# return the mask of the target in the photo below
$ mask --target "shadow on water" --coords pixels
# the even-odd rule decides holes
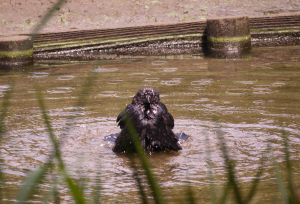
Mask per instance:
[[[161,99],[175,119],[174,132],[184,132],[191,137],[186,140],[180,140],[183,151],[155,153],[149,156],[155,174],[169,202],[176,202],[184,196],[177,192],[185,192],[187,184],[193,188],[195,199],[205,203],[211,203],[209,188],[211,182],[207,173],[209,169],[206,159],[206,134],[210,141],[212,168],[215,186],[223,186],[227,183],[225,166],[213,118],[217,115],[219,124],[226,142],[228,152],[233,160],[236,177],[243,191],[247,191],[263,156],[269,154],[268,143],[272,146],[274,155],[282,172],[285,160],[282,142],[282,127],[286,131],[290,144],[290,157],[294,168],[299,170],[299,160],[300,130],[298,121],[300,114],[300,85],[299,81],[300,67],[300,47],[278,47],[276,48],[253,48],[251,58],[232,60],[207,58],[200,54],[192,55],[152,56],[142,59],[103,60],[75,63],[67,62],[37,63],[29,70],[23,70],[16,73],[1,70],[0,81],[0,95],[2,103],[5,90],[9,90],[12,74],[15,81],[15,85],[6,121],[6,132],[1,141],[2,172],[5,179],[2,199],[14,203],[17,191],[28,172],[45,163],[52,148],[48,135],[43,123],[33,84],[38,84],[41,89],[57,139],[63,137],[65,133],[64,126],[70,122],[69,118],[74,117],[73,125],[61,147],[62,157],[70,175],[83,183],[87,197],[93,194],[95,189],[100,184],[96,180],[101,180],[101,198],[103,202],[124,202],[128,201],[139,202],[140,198],[130,161],[126,156],[113,153],[111,149],[114,143],[103,141],[103,137],[120,131],[115,122],[117,116],[131,100],[139,88],[151,85],[159,90]],[[281,197],[275,179],[272,162],[268,160],[264,163],[264,168],[255,198],[260,203],[280,202]],[[95,78],[85,106],[75,106],[83,84],[91,73]],[[47,176],[31,201],[41,201],[43,196],[51,191],[51,175]],[[58,179],[61,202],[71,203],[67,187]],[[145,185],[146,196],[151,197],[149,186]],[[140,163],[136,162],[138,172],[143,172]],[[147,183],[146,178],[140,173],[142,184]],[[300,178],[295,170],[295,184]],[[233,197],[230,190],[229,199]],[[281,127],[280,121],[284,121]],[[221,189],[217,187],[216,192]]]

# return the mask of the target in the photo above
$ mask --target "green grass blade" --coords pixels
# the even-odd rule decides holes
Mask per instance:
[[[65,0],[58,0],[46,13],[42,18],[40,22],[38,22],[31,33],[32,37],[32,41],[33,43],[36,37],[36,36],[47,23],[55,12],[60,9],[60,7],[67,1]],[[22,46],[27,47],[28,43],[30,43],[30,41],[28,41]]]
[[[73,110],[73,113],[77,111],[79,107],[83,107],[86,106],[87,101],[91,91],[92,87],[97,76],[98,75],[92,74],[90,74],[87,78],[85,83],[82,87],[82,88],[78,97],[78,99]],[[71,114],[71,116],[66,120],[68,121],[67,124],[64,129],[65,129],[64,133],[63,133],[59,142],[60,142],[61,145],[67,138],[69,134],[69,130],[73,127],[74,123],[74,120],[76,116],[76,114]]]
[[[283,128],[281,132],[281,133],[283,141],[284,148],[285,160],[287,170],[287,174],[288,188],[290,195],[290,202],[291,204],[298,203],[297,199],[297,195],[296,195],[293,183],[294,183],[292,173],[292,166],[290,161],[290,157],[288,144],[288,140],[286,132]]]
[[[197,203],[196,201],[194,192],[191,185],[189,183],[186,188],[186,198],[187,198],[185,202],[185,203],[189,204],[193,204]]]
[[[5,122],[4,122],[6,117],[10,102],[10,98],[11,98],[13,91],[14,83],[13,81],[10,85],[11,88],[7,91],[5,93],[3,97],[3,101],[1,106],[0,121],[0,146],[2,143],[2,137],[4,133],[5,127]],[[2,186],[4,186],[4,178],[2,172],[2,167],[1,165],[3,162],[1,155],[1,150],[0,153],[0,201],[2,200],[3,190]]]
[[[50,203],[50,200],[53,199],[53,203],[55,204],[59,204],[60,203],[60,199],[58,189],[57,190],[58,184],[58,178],[59,177],[55,176],[54,181],[52,185],[52,188],[46,193],[47,194],[43,196],[43,198],[42,203],[46,204]]]
[[[138,172],[138,169],[134,160],[134,159],[133,155],[130,155],[129,160],[130,158],[131,168],[132,168],[134,173],[133,172],[133,176],[136,181],[140,196],[141,196],[141,203],[146,204],[148,203],[146,194],[145,193],[144,186],[143,188],[142,182],[140,178],[140,176]]]
[[[59,194],[56,183],[53,188],[53,194],[54,204],[60,204],[60,198]]]
[[[21,188],[20,192],[18,194],[18,198],[17,196],[18,203],[25,203],[27,200],[32,194],[37,185],[41,182],[44,177],[45,174],[48,169],[49,165],[49,163],[45,163],[44,165],[40,167],[36,170],[32,172],[31,173],[25,183]]]
[[[2,169],[1,165],[3,162],[3,160],[0,154],[0,201],[1,201],[3,196],[2,196],[4,193],[2,186],[4,186],[5,183],[3,174],[2,173]]]
[[[4,133],[4,129],[5,125],[4,123],[7,113],[9,107],[10,101],[12,95],[14,84],[14,82],[10,84],[10,88],[11,87],[8,91],[6,91],[3,97],[3,101],[1,106],[0,121],[0,141],[1,141],[3,133]]]
[[[278,187],[281,193],[282,200],[284,204],[289,204],[289,202],[285,186],[282,178],[279,171],[279,168],[274,155],[272,149],[273,148],[270,148],[270,152],[271,158],[272,163],[275,174],[276,179]]]
[[[42,117],[44,121],[45,125],[54,149],[54,155],[58,162],[59,169],[65,181],[68,185],[69,189],[71,192],[75,202],[79,204],[83,204],[84,202],[84,196],[82,191],[72,180],[69,176],[67,172],[60,153],[59,144],[56,139],[54,133],[45,105],[42,94],[37,84],[35,88],[39,105],[42,113]]]
[[[228,152],[225,139],[224,140],[223,132],[222,132],[220,127],[218,126],[217,125],[216,130],[217,136],[219,141],[221,152],[222,150],[223,157],[225,161],[225,163],[227,167],[228,179],[233,188],[236,199],[238,204],[242,204],[242,198],[235,176],[233,163],[230,158]],[[215,123],[217,120],[215,117],[214,119]]]
[[[59,143],[58,143],[54,134],[54,132],[51,124],[50,119],[47,113],[47,109],[46,109],[42,94],[40,88],[36,86],[35,88],[36,92],[36,94],[40,108],[42,113],[42,117],[46,127],[47,131],[49,134],[50,139],[52,143],[54,151],[54,156],[55,154],[56,159],[58,159],[60,165],[63,163],[61,157],[59,146]]]
[[[72,180],[67,173],[68,172],[64,169],[61,169],[61,172],[63,176],[65,181],[68,185],[68,187],[70,191],[71,192],[73,197],[76,204],[84,204],[85,202],[84,195],[82,189],[79,188],[78,185],[75,184]]]
[[[148,180],[149,183],[153,193],[154,198],[156,203],[160,204],[161,203],[165,203],[165,199],[164,199],[162,191],[159,185],[153,172],[152,171],[151,166],[149,160],[146,155],[142,146],[139,138],[135,128],[129,116],[124,117],[127,118],[126,123],[129,133],[131,137],[136,150],[138,155],[142,162],[142,165],[146,173]]]
[[[37,34],[46,24],[50,19],[54,13],[58,10],[59,10],[60,7],[64,5],[63,4],[67,1],[65,0],[58,0],[46,13],[42,18],[40,22],[36,24],[38,25],[36,26],[35,27],[32,32],[33,34]],[[36,36],[33,36],[33,42],[35,37]]]
[[[260,176],[262,175],[264,163],[265,161],[265,157],[264,155],[261,159],[259,167],[255,175],[255,177],[252,182],[249,193],[248,194],[245,200],[244,201],[245,204],[250,202],[254,195],[256,191],[258,184],[260,180]]]
[[[208,167],[208,171],[210,183],[210,188],[211,200],[213,204],[217,204],[217,198],[215,192],[215,188],[216,190],[214,183],[214,179],[212,167],[211,153],[209,137],[208,136],[207,131],[205,131],[205,135],[206,151],[206,160]]]
[[[52,192],[53,194],[54,204],[60,204],[60,198],[59,193],[57,187],[58,189],[58,178],[56,177],[54,182],[53,185]]]
[[[225,204],[226,203],[226,199],[229,191],[231,187],[231,182],[228,180],[226,183],[225,187],[224,185],[224,190],[223,190],[219,204]]]
[[[101,189],[102,189],[100,176],[100,172],[98,170],[97,174],[96,179],[94,192],[93,201],[94,204],[100,204],[101,202],[100,203],[101,195]],[[100,169],[99,167],[98,169]]]

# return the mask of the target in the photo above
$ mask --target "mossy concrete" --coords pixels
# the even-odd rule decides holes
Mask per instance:
[[[33,48],[33,43],[31,39],[31,37],[27,36],[12,36],[8,37],[0,37],[0,51],[15,51],[28,50]]]
[[[209,37],[219,38],[218,37],[222,38],[231,37],[229,38],[235,37],[248,36],[250,33],[250,27],[249,20],[248,16],[224,16],[226,17],[211,18],[207,19],[207,33]]]
[[[207,46],[209,55],[216,58],[239,58],[250,54],[251,42],[250,27],[249,18],[246,16],[231,16],[227,17],[222,17],[207,19]]]
[[[9,37],[0,37],[0,63],[6,63],[4,64],[11,63],[24,63],[31,62],[33,59],[33,43],[31,37],[27,36],[13,36]]]

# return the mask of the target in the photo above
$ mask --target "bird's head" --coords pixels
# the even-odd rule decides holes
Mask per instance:
[[[159,101],[160,100],[158,91],[155,88],[151,87],[147,87],[145,88],[139,89],[139,90],[135,96],[134,97],[132,101],[133,104],[137,103],[148,104],[158,103]]]

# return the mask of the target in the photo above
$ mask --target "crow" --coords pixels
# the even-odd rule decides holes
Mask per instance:
[[[120,127],[121,131],[118,135],[115,141],[115,145],[112,150],[117,153],[122,152],[132,152],[136,151],[134,147],[133,143],[126,124],[126,119],[130,118],[138,134],[140,140],[143,147],[146,151],[151,152],[163,150],[167,149],[177,151],[183,149],[178,143],[178,138],[172,130],[174,126],[174,120],[173,116],[169,113],[165,105],[161,103],[158,91],[152,87],[140,88],[132,100],[132,103],[127,106],[124,111],[119,114],[116,121]]]

